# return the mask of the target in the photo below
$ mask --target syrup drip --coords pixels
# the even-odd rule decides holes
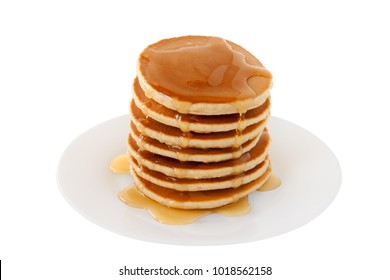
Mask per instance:
[[[188,161],[189,155],[190,154],[181,153],[180,150],[176,150],[176,156],[179,161],[184,162]]]
[[[240,113],[239,116],[238,122],[237,131],[242,132],[247,126],[245,122],[245,115],[244,113]]]
[[[237,129],[235,134],[235,138],[234,142],[232,146],[234,148],[240,148],[238,147],[242,146],[244,139],[242,135],[242,132],[241,131]]]
[[[233,152],[233,158],[239,158],[242,154],[243,156],[243,145],[240,145],[237,150]]]
[[[187,133],[190,132],[189,125],[190,127],[190,123],[189,122],[185,122],[181,119],[183,119],[183,115],[181,114],[176,114],[176,117],[177,125],[183,133]]]
[[[179,139],[179,144],[178,142],[179,147],[183,148],[187,148],[189,145],[190,139],[192,138],[191,136],[191,132],[183,132]]]
[[[136,142],[138,147],[139,147],[139,152],[143,151],[144,149],[145,142],[144,137],[144,135],[142,134],[140,134]]]
[[[192,103],[190,102],[182,101],[176,98],[172,98],[171,101],[173,107],[179,109],[178,111],[185,114],[188,114],[192,105]]]

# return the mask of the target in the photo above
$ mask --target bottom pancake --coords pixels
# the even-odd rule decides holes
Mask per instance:
[[[139,191],[148,197],[160,203],[169,207],[184,209],[209,209],[218,207],[232,203],[258,189],[267,181],[271,174],[271,166],[269,166],[265,173],[257,179],[252,181],[237,188],[232,188],[216,190],[202,191],[193,192],[181,191],[161,187],[146,180],[137,175],[137,174],[131,166],[130,170],[135,180],[135,184]]]

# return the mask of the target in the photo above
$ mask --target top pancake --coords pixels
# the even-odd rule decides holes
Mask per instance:
[[[272,84],[272,76],[254,56],[240,46],[232,42],[218,37],[196,36],[185,36],[160,41],[147,47],[141,54],[138,61],[137,70],[140,86],[148,97],[169,108],[183,114],[210,115],[219,115],[239,113],[244,113],[263,104],[268,97],[268,91]]]

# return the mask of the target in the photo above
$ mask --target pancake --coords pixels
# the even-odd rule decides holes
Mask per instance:
[[[227,132],[203,133],[198,133],[194,132],[184,133],[180,129],[162,124],[144,115],[140,109],[135,104],[134,100],[132,100],[130,106],[130,111],[131,119],[140,133],[171,146],[188,147],[205,149],[212,148],[217,148],[238,147],[249,140],[254,138],[258,135],[261,134],[265,127],[268,118],[249,126],[240,132],[235,130],[225,131]]]
[[[152,99],[147,97],[139,84],[138,79],[135,79],[133,85],[133,97],[137,107],[140,108],[143,114],[163,124],[179,128],[182,132],[187,132],[191,131],[201,133],[219,132],[223,131],[236,130],[242,131],[247,127],[264,119],[270,114],[270,98],[267,98],[265,102],[259,106],[242,114],[229,114],[225,115],[209,116],[189,114],[181,114],[158,103]]]
[[[246,142],[241,146],[237,148],[204,149],[190,148],[181,148],[177,146],[170,146],[162,143],[157,140],[141,134],[136,128],[132,121],[130,124],[130,136],[137,144],[140,149],[148,151],[152,153],[182,161],[210,162],[216,162],[239,158],[255,146],[259,139],[260,135]],[[129,137],[128,141],[130,141]]]
[[[269,157],[253,168],[240,174],[210,179],[182,179],[170,177],[162,173],[151,170],[145,167],[141,167],[132,156],[130,162],[134,172],[140,177],[156,185],[166,188],[174,189],[180,191],[199,191],[232,188],[236,188],[248,183],[260,177],[267,169],[269,165]]]
[[[130,171],[134,178],[137,189],[146,196],[160,203],[169,207],[185,209],[209,209],[218,207],[232,203],[244,197],[260,188],[268,179],[271,174],[271,168],[270,165],[264,174],[255,180],[252,181],[237,188],[231,188],[215,190],[190,192],[180,191],[161,187],[146,180],[137,175],[132,166]]]
[[[268,97],[268,92],[272,85],[272,75],[262,64],[259,60],[242,47],[230,41],[218,37],[198,36],[185,36],[162,40],[145,48],[139,57],[137,64],[137,73],[140,85],[147,96],[166,107],[183,114],[210,115],[219,115],[239,113],[244,113],[263,104]]]
[[[170,158],[151,153],[145,150],[140,149],[135,140],[130,137],[128,148],[129,155],[135,158],[139,165],[147,167],[149,169],[163,173],[168,176],[177,178],[200,179],[213,178],[239,174],[251,169],[264,160],[267,155],[271,140],[267,131],[265,131],[261,136],[255,147],[250,150],[249,152],[245,153],[239,158],[225,161],[212,163],[192,162],[183,162]]]

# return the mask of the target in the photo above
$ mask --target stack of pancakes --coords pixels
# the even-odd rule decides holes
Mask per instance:
[[[137,189],[146,196],[166,206],[185,209],[207,209],[219,207],[236,201],[261,187],[271,175],[271,166],[268,154],[270,139],[266,126],[270,111],[270,103],[269,90],[272,84],[272,76],[252,54],[233,42],[216,37],[196,36],[186,36],[163,40],[149,46],[140,55],[137,66],[137,76],[133,84],[133,98],[130,105],[131,122],[128,143],[128,151],[130,159],[130,171],[134,178]]]

